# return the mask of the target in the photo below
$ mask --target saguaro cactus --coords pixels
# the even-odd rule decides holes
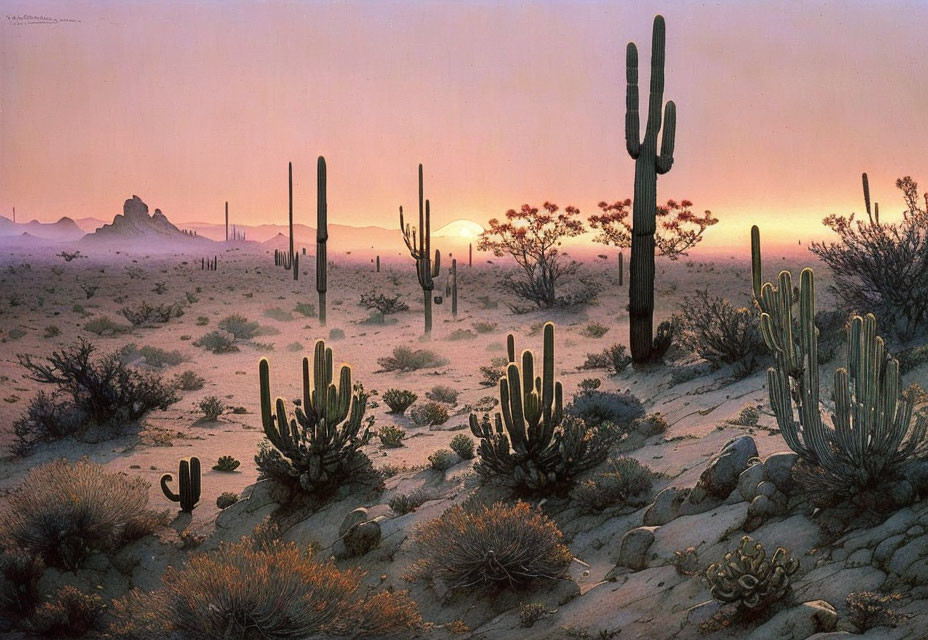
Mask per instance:
[[[229,240],[229,219],[228,200],[225,203],[225,241],[228,242]]]
[[[471,267],[472,265],[472,259],[473,247],[472,243],[469,243],[469,255],[468,266]]]
[[[376,256],[376,272],[378,272],[378,274],[381,270],[380,265],[380,255]]]
[[[327,241],[328,237],[327,224],[327,199],[326,164],[323,156],[319,156],[317,163],[317,235],[316,258],[316,287],[319,298],[319,318],[321,326],[326,326],[327,261]]]
[[[627,86],[625,131],[628,154],[635,160],[635,172],[629,290],[630,346],[633,361],[639,365],[659,359],[664,353],[660,351],[665,342],[669,347],[669,340],[653,341],[655,242],[657,198],[656,189],[657,175],[669,172],[673,163],[676,118],[674,101],[668,101],[664,109],[664,128],[659,155],[657,151],[657,140],[662,124],[661,110],[664,90],[665,30],[663,16],[656,15],[653,26],[649,107],[644,139],[640,140],[639,119],[638,71],[638,53],[635,43],[627,44],[626,61]]]
[[[293,195],[292,172],[292,161],[288,165],[288,196],[289,208],[289,249],[288,270],[293,263],[294,253],[293,211]],[[294,274],[294,279],[298,278],[296,271]]]
[[[434,288],[434,279],[440,274],[440,252],[436,249],[433,262],[431,258],[430,205],[428,200],[423,201],[423,167],[420,163],[418,168],[419,204],[419,216],[418,239],[417,243],[417,229],[405,223],[402,205],[399,209],[400,217],[400,228],[403,238],[412,258],[416,261],[417,278],[423,291],[425,325],[425,334],[430,335],[432,328],[432,292]]]
[[[452,316],[457,317],[458,296],[457,289],[457,276],[456,259],[452,259],[451,274],[451,288],[452,310]]]
[[[160,482],[163,493],[169,500],[180,503],[181,511],[191,513],[199,501],[201,490],[201,468],[199,459],[195,457],[180,459],[178,476],[179,492],[175,493],[168,488],[168,483],[174,481],[171,474],[162,475]]]
[[[619,252],[618,257],[618,282],[619,286],[623,286],[624,276],[624,256],[623,252]]]

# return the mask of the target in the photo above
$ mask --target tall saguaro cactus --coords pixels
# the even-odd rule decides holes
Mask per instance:
[[[327,241],[328,237],[327,224],[327,200],[326,163],[323,156],[319,156],[317,163],[317,234],[316,257],[316,287],[319,298],[319,317],[321,326],[326,326],[327,261]]]
[[[434,279],[440,274],[440,252],[435,249],[434,262],[431,258],[430,207],[429,201],[425,200],[423,209],[423,166],[419,163],[418,172],[419,220],[418,235],[417,239],[417,229],[405,223],[402,205],[399,209],[401,233],[412,258],[416,261],[417,276],[423,293],[425,324],[425,334],[431,334],[432,326],[432,292],[434,288]]]
[[[229,240],[229,219],[228,200],[225,203],[225,241],[228,242]]]
[[[293,219],[293,192],[292,169],[292,161],[288,165],[288,180],[289,222],[289,263],[294,266],[294,242]],[[294,280],[298,280],[298,269],[294,269]]]
[[[673,164],[676,117],[675,104],[669,100],[664,108],[663,122],[664,126],[659,154],[657,147],[658,134],[661,129],[664,85],[665,27],[663,16],[657,15],[654,20],[652,40],[650,90],[647,122],[644,139],[640,139],[639,119],[638,70],[638,53],[635,43],[627,44],[626,61],[627,86],[625,131],[628,154],[635,160],[635,172],[629,291],[630,345],[633,362],[640,364],[650,362],[662,356],[659,346],[652,341],[653,331],[656,212],[657,197],[656,192],[657,175],[669,172]]]
[[[451,274],[451,290],[452,312],[452,317],[457,317],[458,298],[457,285],[457,272],[456,259],[452,259]]]

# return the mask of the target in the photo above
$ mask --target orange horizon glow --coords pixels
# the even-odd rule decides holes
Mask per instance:
[[[928,182],[928,161],[919,143],[928,131],[926,61],[921,25],[928,23],[928,3],[899,1],[827,3],[793,1],[622,3],[583,0],[521,3],[400,0],[391,3],[335,2],[156,1],[119,3],[114,0],[0,3],[0,214],[9,217],[14,205],[19,221],[91,217],[111,220],[133,193],[177,223],[222,222],[224,201],[229,200],[232,224],[286,223],[288,160],[294,163],[295,216],[300,223],[315,225],[315,156],[327,156],[329,223],[396,228],[398,206],[415,210],[417,163],[423,162],[433,230],[461,218],[481,224],[525,203],[574,204],[587,216],[597,212],[596,202],[631,197],[635,166],[624,145],[624,46],[630,39],[639,46],[642,127],[646,118],[651,21],[657,11],[666,16],[667,34],[666,99],[677,102],[678,117],[675,167],[658,182],[658,200],[690,198],[696,210],[711,209],[720,220],[694,254],[742,250],[751,224],[759,224],[768,242],[785,246],[834,237],[820,223],[825,215],[863,210],[859,173],[865,170],[887,221],[904,206],[894,179],[908,174]],[[19,24],[22,14],[49,16],[54,24]]]

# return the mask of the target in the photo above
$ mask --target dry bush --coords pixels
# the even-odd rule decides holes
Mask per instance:
[[[320,635],[382,636],[417,628],[422,623],[416,605],[404,592],[371,592],[361,585],[363,574],[356,570],[341,571],[332,564],[314,559],[310,551],[291,543],[282,542],[269,535],[258,534],[235,543],[223,543],[216,551],[194,555],[184,567],[170,567],[164,575],[162,588],[146,595],[136,590],[114,602],[111,632],[115,637],[143,640],[165,640],[169,638],[195,638],[199,640],[226,640],[230,638],[303,638]]]
[[[249,340],[253,338],[258,334],[260,327],[258,322],[249,321],[247,318],[238,314],[233,314],[221,320],[218,324],[219,329],[229,332],[238,340]]]
[[[580,483],[573,491],[573,499],[586,511],[601,511],[610,507],[630,505],[637,507],[647,504],[652,485],[656,474],[633,458],[623,457],[610,460],[603,471],[598,473],[591,479]]]
[[[397,371],[406,372],[426,368],[438,367],[447,364],[447,360],[428,350],[422,349],[413,349],[407,346],[398,346],[394,348],[391,356],[382,357],[377,360],[382,372]]]
[[[44,603],[37,608],[29,623],[30,629],[45,637],[58,638],[66,637],[79,638],[101,627],[105,605],[102,597],[94,593],[87,594],[70,585],[66,585],[59,590],[52,601]]]
[[[408,390],[391,389],[386,390],[382,395],[382,399],[390,409],[390,413],[395,413],[402,414],[410,406],[415,402],[418,396],[414,393]]]
[[[6,540],[26,552],[38,555],[48,565],[68,570],[76,569],[90,553],[116,548],[125,541],[127,532],[137,536],[140,524],[156,525],[158,519],[147,509],[149,484],[140,478],[132,478],[120,473],[107,473],[102,466],[83,460],[71,464],[62,459],[35,468],[27,475],[19,489],[9,496],[7,508],[0,517],[0,540]]]
[[[442,403],[433,401],[429,401],[424,403],[416,405],[410,410],[410,418],[417,427],[431,426],[444,424],[450,417],[447,407]]]
[[[571,551],[561,542],[562,535],[552,520],[522,501],[515,504],[497,503],[490,506],[453,506],[438,517],[422,525],[416,532],[416,539],[425,556],[419,567],[423,576],[443,578],[452,589],[466,589],[480,586],[523,587],[538,579],[557,579],[564,575],[572,559]]]
[[[768,353],[760,332],[756,312],[746,308],[734,308],[729,301],[719,297],[710,296],[707,290],[697,290],[694,296],[684,298],[682,309],[681,344],[715,366],[736,365],[739,375],[748,375],[758,366],[759,360]]]

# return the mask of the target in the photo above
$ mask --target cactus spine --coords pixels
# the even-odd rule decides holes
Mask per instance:
[[[457,278],[456,259],[452,259],[451,274],[451,282],[452,316],[457,317],[458,300],[457,285]]]
[[[432,292],[434,288],[434,279],[440,274],[440,252],[436,249],[433,262],[431,258],[430,213],[430,204],[428,200],[423,201],[423,167],[420,163],[418,169],[419,222],[417,243],[417,228],[404,223],[403,209],[400,205],[400,228],[403,238],[412,258],[416,261],[417,278],[423,291],[425,326],[425,334],[430,336],[432,328]]]
[[[635,172],[630,270],[629,308],[630,324],[630,348],[633,361],[640,365],[660,358],[662,354],[652,340],[653,332],[655,252],[654,236],[656,229],[656,188],[657,176],[669,172],[673,163],[676,118],[674,101],[668,101],[664,111],[664,128],[659,155],[657,151],[657,140],[662,124],[661,110],[664,88],[665,26],[663,16],[656,15],[653,26],[649,108],[644,140],[639,139],[638,52],[634,43],[627,44],[626,61],[627,84],[625,129],[627,152],[635,161]]]
[[[168,483],[174,481],[171,474],[162,475],[160,482],[163,493],[169,500],[180,503],[182,513],[191,513],[199,501],[201,490],[201,470],[199,458],[195,457],[180,459],[179,465],[178,482],[179,490],[176,494],[168,487]]]
[[[327,261],[327,241],[328,237],[327,224],[327,199],[326,164],[323,156],[319,156],[317,163],[317,235],[316,258],[316,287],[319,298],[319,318],[321,326],[326,326]]]

